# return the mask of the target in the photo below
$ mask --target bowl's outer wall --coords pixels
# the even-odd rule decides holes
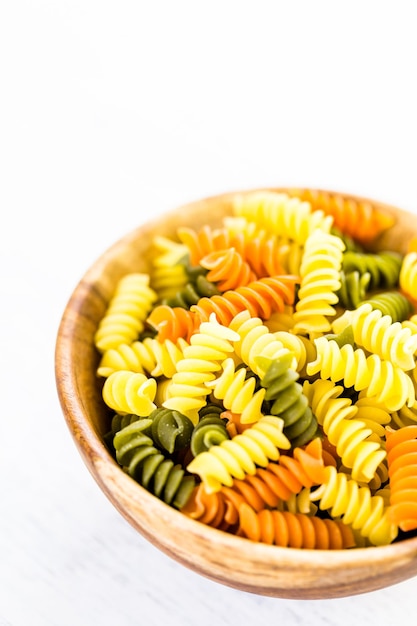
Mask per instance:
[[[57,390],[65,418],[76,445],[89,470],[103,491],[126,520],[152,543],[174,559],[202,575],[226,585],[246,591],[275,597],[307,599],[340,597],[368,592],[400,582],[417,574],[417,537],[384,547],[337,551],[322,551],[289,549],[255,543],[212,528],[188,518],[150,494],[124,473],[108,453],[102,438],[109,428],[110,412],[105,408],[101,395],[101,383],[96,374],[99,357],[94,346],[94,334],[112,296],[117,282],[125,273],[149,270],[150,247],[154,234],[172,236],[179,226],[199,227],[205,224],[218,225],[223,215],[231,213],[235,192],[209,198],[180,207],[134,230],[108,249],[85,274],[71,296],[63,315],[58,333],[55,360]],[[417,237],[416,217],[389,205],[370,200],[374,206],[396,218],[395,226],[377,242],[376,249],[389,249],[404,252],[411,237]],[[369,199],[348,195],[355,201],[365,201]]]

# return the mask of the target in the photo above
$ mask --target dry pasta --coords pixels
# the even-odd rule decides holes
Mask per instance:
[[[389,511],[391,520],[402,530],[409,531],[417,528],[417,494],[416,490],[417,474],[417,425],[410,425],[396,431],[387,428],[388,471],[390,478],[390,507]]]
[[[157,298],[157,294],[149,285],[150,280],[149,275],[141,273],[132,273],[125,276],[119,281],[116,291],[111,300],[95,334],[94,339],[96,348],[102,353],[107,349],[115,348],[122,343],[129,343],[137,339],[144,328],[144,322]]]
[[[121,278],[94,335],[104,403],[112,413],[104,440],[117,462],[140,486],[197,522],[251,540],[290,548],[330,550],[385,545],[417,533],[417,288],[416,284],[417,246],[413,240],[404,255],[390,249],[379,253],[365,247],[394,223],[390,216],[372,205],[313,190],[292,190],[289,194],[267,190],[234,196],[230,214],[213,226],[203,225],[197,230],[184,224],[171,236],[155,237],[148,272],[127,274]]]
[[[399,279],[400,287],[415,301],[417,301],[417,251],[412,251],[405,255],[401,268]]]
[[[352,530],[343,526],[339,521],[310,516],[305,514],[286,511],[264,509],[257,513],[248,505],[244,503],[239,510],[239,534],[245,536],[254,541],[286,547],[310,549],[334,549],[351,548],[355,546],[355,539]]]
[[[216,283],[218,289],[222,292],[234,289],[238,287],[244,286],[255,280],[257,276],[252,270],[250,266],[234,248],[229,248],[225,250],[215,251],[201,259],[200,264],[208,270],[207,279],[212,282]]]
[[[365,303],[354,310],[345,313],[346,326],[350,325],[353,331],[353,336],[355,343],[370,352],[377,354],[382,358],[390,361],[395,365],[406,371],[415,368],[415,354],[417,350],[417,334],[413,334],[409,328],[403,327],[400,322],[393,322],[391,316],[382,314],[378,309],[373,309],[371,303]],[[344,325],[339,318],[336,325],[340,333]]]
[[[314,336],[318,332],[328,332],[331,328],[329,319],[336,315],[335,307],[339,299],[337,293],[341,289],[340,272],[342,263],[344,244],[340,238],[317,229],[309,235],[306,241],[303,258],[300,269],[300,287],[294,315],[295,323],[294,328],[296,332],[307,333]]]
[[[391,215],[378,209],[368,201],[361,201],[351,198],[344,198],[340,194],[325,192],[320,190],[300,189],[294,189],[291,193],[302,200],[309,202],[313,209],[320,210],[333,217],[333,222],[336,227],[360,243],[367,243],[373,241],[384,231],[393,225],[394,221]]]

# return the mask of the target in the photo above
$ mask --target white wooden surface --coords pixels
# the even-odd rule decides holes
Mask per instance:
[[[0,196],[2,223],[0,230],[0,356],[2,400],[0,463],[0,626],[90,626],[252,624],[269,623],[352,626],[359,623],[414,624],[416,579],[370,594],[328,601],[299,601],[264,598],[226,588],[190,572],[153,548],[116,512],[89,475],[69,435],[56,396],[54,376],[54,347],[59,320],[69,295],[89,264],[113,241],[151,215],[200,197],[244,187],[283,185],[316,186],[362,194],[390,202],[417,213],[416,156],[417,134],[417,100],[415,87],[417,48],[412,1],[376,2],[188,1],[6,0],[0,4]]]

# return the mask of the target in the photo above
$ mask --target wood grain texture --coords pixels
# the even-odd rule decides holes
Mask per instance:
[[[180,224],[197,227],[206,223],[215,224],[221,216],[231,212],[233,192],[182,206],[128,234],[103,254],[87,272],[72,294],[62,317],[57,340],[55,361],[57,390],[65,418],[76,445],[87,467],[104,493],[129,523],[158,548],[187,567],[213,580],[238,589],[272,597],[312,599],[342,597],[375,590],[403,581],[417,574],[417,538],[382,547],[340,551],[317,551],[290,549],[254,543],[209,527],[188,518],[153,496],[126,475],[111,457],[102,442],[102,436],[108,429],[109,414],[102,403],[100,383],[96,375],[99,356],[94,348],[93,337],[99,321],[102,317],[118,280],[127,272],[148,270],[147,259],[153,234],[172,235]],[[371,201],[375,207],[395,218],[395,226],[378,241],[377,248],[404,251],[405,242],[417,234],[416,218],[393,206]],[[350,196],[358,201],[368,200]]]

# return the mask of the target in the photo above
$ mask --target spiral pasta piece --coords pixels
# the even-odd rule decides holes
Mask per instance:
[[[406,404],[411,407],[415,401],[415,392],[411,378],[405,372],[388,361],[382,360],[378,355],[374,354],[367,356],[361,348],[354,349],[350,344],[345,344],[340,348],[335,340],[328,341],[323,335],[315,340],[317,355],[315,361],[308,363],[306,367],[309,376],[319,373],[323,380],[329,379],[335,383],[343,381],[346,388],[352,387],[357,391],[363,391],[367,397],[373,397],[383,404],[390,411],[396,411]]]
[[[394,217],[388,213],[377,208],[370,201],[343,197],[342,195],[319,190],[305,189],[293,189],[289,193],[298,197],[302,200],[310,203],[313,210],[319,210],[328,215],[332,215],[334,226],[338,228],[343,232],[363,244],[369,243],[373,241],[383,232],[389,228],[394,224]]]
[[[308,404],[308,398],[304,395],[302,385],[297,382],[299,375],[291,366],[292,360],[291,354],[289,353],[274,359],[267,359],[263,357],[258,357],[258,361],[264,364],[265,374],[261,380],[261,384],[266,390],[265,399],[269,404],[269,413],[280,417],[284,422],[284,433],[295,447],[304,445],[317,435],[318,427],[317,420]]]
[[[294,276],[263,277],[244,286],[225,292],[221,295],[208,298],[201,298],[196,305],[191,306],[190,311],[195,314],[197,319],[205,322],[213,312],[221,324],[228,326],[235,315],[247,309],[252,316],[267,320],[274,311],[282,311],[286,304],[293,304],[295,295],[295,284],[299,279]]]
[[[177,234],[180,240],[186,247],[189,253],[190,261],[193,266],[198,266],[202,258],[211,253],[220,250],[224,250],[233,247],[240,253],[244,250],[244,236],[241,234],[234,234],[224,227],[216,228],[212,228],[208,225],[204,225],[199,231],[189,227],[181,227],[177,230]]]
[[[287,350],[289,350],[294,356],[295,360],[294,367],[300,375],[305,375],[305,367],[307,363],[315,358],[316,352],[313,341],[302,335],[294,334],[290,332],[277,330],[276,332],[271,331],[274,335],[275,339],[279,340]]]
[[[417,302],[417,251],[412,251],[407,253],[403,259],[400,271],[399,280],[399,284],[404,293],[410,296],[413,301]]]
[[[399,277],[403,258],[401,254],[389,251],[383,251],[376,253],[350,251],[346,251],[343,256],[342,269],[346,273],[357,271],[361,274],[370,273],[370,279],[369,285],[370,289],[384,288],[389,289],[398,285]]]
[[[154,269],[151,275],[151,285],[157,294],[159,303],[163,303],[170,302],[172,298],[177,298],[177,294],[182,292],[186,289],[187,281],[187,274],[186,274],[183,263],[177,263],[177,264],[164,268]]]
[[[390,480],[390,518],[402,531],[409,531],[417,528],[417,424],[406,426],[398,430],[387,428],[387,439],[388,469]]]
[[[234,349],[236,354],[257,376],[262,377],[265,373],[262,362],[258,360],[260,356],[274,360],[285,354],[290,354],[289,350],[285,348],[283,344],[268,328],[259,317],[252,317],[248,311],[242,311],[235,316],[229,323],[229,327],[238,334],[239,338],[234,344]],[[295,365],[294,357],[291,362]]]
[[[181,508],[181,512],[187,516],[200,522],[212,527],[227,531],[234,529],[237,525],[239,517],[237,509],[232,501],[226,498],[224,493],[220,491],[208,493],[202,483],[195,486],[186,504]]]
[[[214,445],[218,445],[223,441],[230,438],[227,430],[225,421],[218,415],[209,414],[200,418],[199,421],[194,427],[192,431],[190,443],[191,453],[195,456],[210,449]]]
[[[226,227],[238,237],[239,245],[242,241],[242,246],[239,252],[255,273],[258,278],[283,274],[298,274],[303,250],[303,246],[292,241],[273,234],[256,224],[243,217],[228,217],[224,219]]]
[[[398,536],[398,526],[390,520],[389,511],[382,496],[374,495],[367,486],[359,486],[357,481],[350,478],[342,472],[338,472],[334,467],[328,466],[326,470],[328,474],[326,481],[311,492],[310,497],[313,501],[318,501],[320,510],[329,510],[332,518],[340,518],[343,523],[351,526],[354,530],[358,530],[362,536],[367,538],[372,545],[386,545],[390,543]]]
[[[105,443],[111,452],[114,454],[114,450],[113,441],[115,434],[120,430],[126,426],[137,420],[142,419],[138,415],[127,413],[120,414],[115,412],[111,419],[110,428],[105,434],[103,438]]]
[[[368,271],[362,274],[356,270],[345,273],[342,269],[340,272],[340,279],[341,285],[340,289],[337,293],[339,299],[339,303],[346,309],[353,309],[358,308],[365,299],[369,288],[371,277],[371,275]]]
[[[277,508],[281,503],[290,501],[294,495],[300,494],[302,490],[322,483],[326,476],[324,466],[320,438],[315,438],[304,448],[294,448],[292,455],[281,455],[277,462],[271,462],[264,468],[257,468],[254,475],[247,474],[242,480],[234,479],[231,487],[222,486],[222,491],[227,499],[232,500],[238,510],[241,503],[245,502],[258,512],[266,507]]]
[[[272,235],[264,229],[260,229],[256,223],[247,221],[244,217],[232,217],[228,216],[223,219],[224,227],[216,229],[205,226],[199,232],[185,226],[179,230],[179,235],[186,245],[191,257],[192,262],[196,265],[200,264],[203,258],[212,254],[233,248],[250,267],[258,278],[283,274],[297,273],[302,250],[291,242],[283,241],[278,236]]]
[[[303,390],[318,421],[331,444],[335,446],[337,453],[346,467],[351,468],[352,477],[355,481],[368,482],[373,478],[378,467],[386,456],[386,451],[380,443],[371,439],[372,431],[366,424],[356,418],[358,408],[352,404],[351,399],[340,397],[343,391],[343,387],[337,386],[330,381],[317,380],[314,382],[304,381]]]
[[[278,237],[272,237],[265,234],[258,233],[256,236],[249,238],[245,245],[245,259],[252,269],[258,278],[269,276],[276,276],[294,273],[298,273],[299,265],[296,260],[297,255],[293,254],[291,263],[289,260],[290,252],[296,248],[288,243],[282,243]]]
[[[214,372],[221,370],[221,364],[233,350],[233,342],[239,338],[238,334],[216,321],[216,316],[211,316],[209,321],[201,324],[198,331],[191,336],[189,346],[185,347],[183,354],[184,358],[177,363],[177,370],[172,379],[172,383],[168,390],[169,398],[163,403],[164,407],[180,411],[192,420],[195,425],[198,421],[198,412],[207,402],[206,398],[210,392],[206,384],[215,378]]]
[[[152,421],[150,432],[154,443],[157,447],[168,452],[170,454],[183,449],[190,445],[193,431],[193,424],[187,417],[179,412],[159,407],[154,410],[149,416]]]
[[[211,390],[216,399],[222,400],[225,409],[229,410],[236,414],[240,414],[240,422],[243,424],[250,424],[259,420],[262,416],[262,406],[265,395],[265,389],[256,389],[257,382],[254,376],[247,377],[247,370],[243,367],[236,369],[234,359],[230,357],[223,361],[221,374],[215,380],[205,383]]]
[[[269,243],[271,260],[268,264],[268,268],[270,268],[270,272],[257,272],[258,277],[268,276],[291,275],[295,275],[299,276],[305,246],[291,240],[282,240],[276,235],[276,243],[273,242]],[[257,252],[256,251],[250,252],[251,256],[246,259],[251,263],[251,257],[254,261],[253,265],[255,272],[257,257],[262,251],[262,260],[265,264],[266,269],[265,249],[266,244],[261,246],[261,251]]]
[[[102,391],[102,395],[105,402],[112,409],[119,413],[132,413],[136,415],[144,417],[148,416],[157,407],[154,403],[157,385],[155,379],[149,378],[142,374],[122,370],[112,373],[105,381]]]
[[[188,343],[191,336],[198,328],[198,321],[194,315],[188,310],[182,307],[173,307],[161,304],[154,307],[146,319],[149,326],[155,330],[157,334],[156,338],[162,343],[168,339],[175,343],[180,338],[185,339]]]
[[[341,522],[330,519],[323,519],[301,513],[264,509],[257,513],[249,505],[244,503],[239,509],[239,534],[253,541],[276,545],[283,547],[289,547],[301,549],[320,549],[324,550],[348,548],[355,547],[356,543],[353,532]]]
[[[216,283],[218,289],[222,292],[235,289],[235,288],[247,285],[257,279],[256,275],[253,271],[250,266],[234,248],[229,248],[226,250],[221,250],[215,251],[203,257],[200,262],[203,267],[209,270],[207,274],[207,279],[212,282]]]
[[[196,483],[194,477],[186,474],[180,464],[175,464],[172,460],[165,457],[153,444],[153,439],[143,432],[150,428],[151,419],[142,419],[134,422],[116,433],[113,441],[117,460],[127,473],[146,489],[167,503],[178,509],[184,507]]]
[[[344,244],[340,238],[317,229],[308,238],[305,244],[304,254],[300,269],[301,283],[295,308],[294,318],[295,322],[293,331],[304,333],[313,333],[328,332],[331,327],[328,317],[335,316],[336,312],[334,306],[339,300],[337,293],[341,289],[340,272],[342,263]]]
[[[234,201],[233,210],[235,215],[244,217],[250,221],[254,222],[267,231],[283,238],[295,240],[298,244],[304,245],[308,237],[315,229],[319,228],[329,233],[333,220],[332,216],[327,216],[321,211],[312,211],[310,203],[301,201],[298,197],[291,197],[285,194],[266,190],[243,195],[237,195]]]
[[[417,350],[417,334],[413,334],[409,328],[403,327],[400,322],[393,322],[391,316],[382,314],[380,310],[372,308],[371,303],[365,303],[355,310],[346,312],[342,317],[337,320],[336,327],[338,332],[348,325],[352,328],[355,343],[369,352],[375,353],[383,359],[390,361],[394,365],[406,371],[415,367],[415,354]]]
[[[161,236],[155,236],[152,241],[154,250],[151,262],[150,281],[150,286],[158,295],[160,301],[175,295],[181,289],[187,284],[187,274],[185,270],[184,261],[187,257],[188,253],[186,246],[167,237]]]
[[[290,449],[290,443],[283,433],[283,421],[273,416],[263,416],[260,420],[241,434],[237,435],[230,440],[226,440],[195,457],[188,465],[187,469],[190,473],[199,475],[208,492],[219,491],[222,485],[231,486],[234,478],[242,478],[247,474],[254,474],[257,466],[266,467],[270,460],[277,460],[280,455],[280,449]]]
[[[385,426],[391,423],[392,417],[391,412],[387,411],[384,406],[373,398],[369,398],[362,394],[362,391],[353,406],[357,409],[355,418],[363,422],[367,428],[372,429],[372,439],[378,442],[382,445],[385,445]]]
[[[178,361],[183,358],[183,353],[184,349],[188,344],[185,340],[181,338],[175,343],[168,339],[163,342],[153,338],[147,337],[142,341],[137,341],[130,344],[121,344],[116,348],[108,350],[104,353],[99,364],[97,371],[98,376],[107,377],[115,371],[124,370],[146,374],[155,377],[163,376],[167,378],[171,378],[175,372]]]
[[[398,291],[391,291],[389,292],[378,293],[364,300],[362,304],[371,304],[372,308],[380,311],[384,315],[389,315],[392,319],[393,322],[403,322],[408,318],[412,310],[412,306],[408,298]]]
[[[99,352],[114,348],[123,343],[130,343],[138,338],[144,327],[144,322],[153,304],[157,298],[156,292],[149,287],[149,275],[141,273],[129,273],[119,280],[115,292],[99,325],[94,337],[94,343]]]

